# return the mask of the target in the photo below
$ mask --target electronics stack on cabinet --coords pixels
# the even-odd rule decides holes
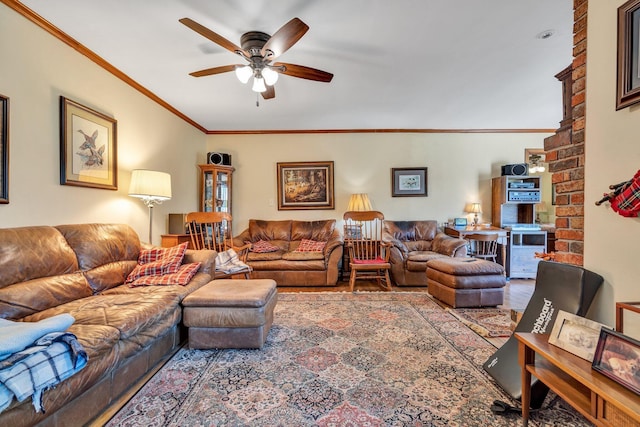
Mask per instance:
[[[232,213],[232,175],[234,168],[229,165],[205,164],[207,165],[198,165],[201,173],[200,180],[199,210],[203,212],[225,212]]]
[[[539,259],[534,257],[536,252],[546,252],[546,231],[542,231],[539,225],[535,224],[535,205],[541,201],[541,177],[535,176],[504,174],[510,172],[514,173],[521,172],[522,168],[517,165],[504,165],[503,170],[503,175],[492,179],[492,225],[509,230],[509,236],[506,253],[507,257],[505,264],[506,275],[510,278],[535,278]]]

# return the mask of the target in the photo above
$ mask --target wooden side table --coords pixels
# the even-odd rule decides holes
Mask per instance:
[[[187,242],[191,242],[190,234],[165,234],[161,236],[161,246],[165,248],[170,247],[176,246],[182,243]]]
[[[590,362],[548,343],[549,334],[515,333],[519,346],[519,360],[522,370],[522,410],[523,426],[528,426],[531,392],[531,375],[535,376],[586,418],[597,426],[640,426],[640,400],[635,393],[592,369]]]
[[[632,312],[639,313],[640,315],[640,302],[616,302],[616,331],[623,333],[624,323],[624,310],[628,310]]]

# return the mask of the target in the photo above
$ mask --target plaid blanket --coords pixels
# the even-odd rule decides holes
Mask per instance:
[[[627,217],[638,217],[640,210],[640,169],[629,182],[627,182],[622,188],[622,190],[611,199],[611,205],[612,209],[622,216]]]
[[[14,397],[20,402],[31,396],[36,412],[45,412],[42,403],[42,395],[45,390],[54,386],[80,370],[86,365],[88,358],[86,353],[74,334],[63,332],[54,332],[46,335],[37,340],[33,345],[16,353],[0,362],[0,412],[9,406]]]
[[[232,249],[226,250],[217,254],[215,262],[216,270],[221,271],[227,273],[232,273],[245,270],[249,268],[249,266],[241,261],[238,257],[237,253]]]

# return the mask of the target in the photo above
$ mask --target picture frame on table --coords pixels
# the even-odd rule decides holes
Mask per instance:
[[[117,190],[117,121],[110,117],[62,96],[60,100],[61,124],[60,149],[60,185],[66,185],[112,190]]]
[[[549,337],[549,343],[567,351],[592,363],[594,358],[601,330],[605,325],[559,309],[556,319]]]
[[[615,331],[606,328],[602,328],[595,354],[592,364],[592,368],[614,381],[637,394],[640,395],[640,341]]]
[[[427,197],[428,179],[428,168],[424,167],[424,168],[391,168],[392,190],[392,197]]]
[[[277,162],[277,178],[278,210],[307,210],[334,209],[334,161],[321,161],[319,162]]]
[[[0,204],[9,204],[9,186],[8,182],[9,178],[9,98],[2,95],[0,95]]]
[[[617,72],[616,111],[625,108],[640,101],[640,0],[629,0],[618,8]]]

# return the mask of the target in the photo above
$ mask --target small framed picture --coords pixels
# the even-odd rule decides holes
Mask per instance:
[[[629,0],[618,8],[617,73],[616,111],[636,103],[640,102],[640,0]]]
[[[8,193],[9,189],[8,183],[9,175],[8,171],[9,165],[9,98],[0,95],[0,203],[4,204],[9,203]]]
[[[427,197],[427,167],[423,168],[392,168],[391,172],[392,176],[392,197]]]
[[[355,225],[345,225],[344,228],[344,239],[348,240],[361,239],[362,237],[362,229],[361,225],[353,224]]]
[[[61,121],[60,164],[60,184],[112,190],[117,190],[117,157],[116,153],[117,145],[116,128],[117,124],[116,120],[101,113],[61,96],[60,101]]]
[[[602,328],[592,365],[593,369],[599,372],[637,394],[640,395],[640,342],[630,337],[606,328]]]
[[[601,329],[604,325],[594,321],[560,310],[557,316],[549,338],[549,343],[561,348],[592,363],[594,357],[600,334]]]

